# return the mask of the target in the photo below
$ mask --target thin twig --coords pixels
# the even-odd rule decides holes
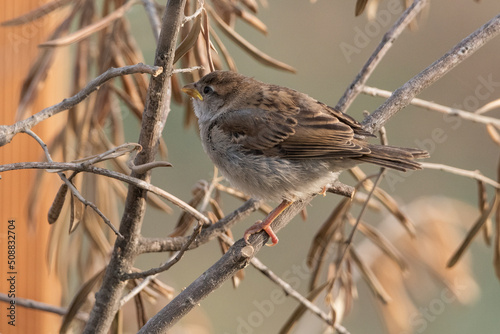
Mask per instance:
[[[340,111],[345,111],[352,103],[361,91],[361,89],[377,66],[391,47],[396,39],[421,11],[425,6],[429,0],[415,0],[411,6],[406,9],[400,17],[394,24],[389,31],[386,32],[376,49],[365,64],[354,80],[348,87],[337,104],[335,108]]]
[[[226,193],[232,196],[241,200],[246,201],[250,199],[250,196],[247,195],[233,188],[225,186],[217,182],[216,186],[218,190]],[[259,208],[259,212],[260,211],[266,215],[268,215],[273,209],[274,208],[265,203],[262,203]]]
[[[164,333],[170,328],[180,319],[197,305],[200,301],[222,285],[225,281],[229,279],[239,270],[245,267],[256,252],[257,253],[269,238],[264,231],[254,235],[250,240],[250,244],[247,244],[243,239],[237,240],[220,259],[196,279],[159,312],[149,320],[139,333]],[[312,196],[302,201],[296,201],[276,218],[271,225],[273,231],[277,232],[282,228],[309,203],[312,198]]]
[[[342,255],[337,266],[339,268],[344,257],[349,247],[351,246],[355,233],[363,215],[368,205],[369,200],[372,198],[373,194],[378,186],[386,169],[385,168],[381,168],[374,183],[373,182],[372,188],[369,193],[367,198],[362,207],[358,215],[355,223],[346,241],[345,242],[346,246],[345,247]],[[363,184],[362,180],[359,184]]]
[[[72,183],[72,182],[67,179],[64,175],[61,178],[66,184],[73,194],[73,195],[77,197],[77,199],[85,205],[90,207],[99,215],[106,225],[108,225],[115,234],[121,239],[123,239],[123,236],[116,228],[111,222],[94,203],[87,200],[84,197]],[[62,173],[58,173],[60,177]]]
[[[94,166],[87,166],[83,163],[72,163],[50,162],[23,162],[21,163],[17,163],[2,165],[0,165],[0,172],[27,169],[43,169],[66,170],[70,170],[82,172],[87,172],[112,178],[122,181],[153,193],[169,201],[195,217],[196,219],[201,220],[208,224],[209,222],[208,218],[185,202],[160,188],[153,185],[143,180],[107,169]]]
[[[194,19],[200,15],[201,15],[204,9],[204,0],[198,0],[199,6],[195,12],[191,15],[187,16],[184,17],[182,21],[181,26],[184,26],[184,24]]]
[[[500,129],[500,119],[490,117],[481,115],[477,113],[473,113],[466,111],[446,106],[436,103],[417,98],[413,98],[410,102],[410,104],[429,110],[431,110],[446,114],[452,116],[456,116],[466,120],[484,124],[491,124]],[[367,95],[384,97],[385,98],[389,98],[392,94],[392,92],[385,90],[380,89],[373,87],[365,86],[362,88],[362,92]]]
[[[179,251],[169,259],[169,260],[159,267],[150,269],[142,272],[134,272],[123,274],[121,278],[122,280],[126,280],[144,278],[149,276],[158,274],[167,270],[179,261],[183,256],[185,252],[193,242],[200,233],[203,226],[203,222],[199,221],[198,222],[194,229],[192,234]]]
[[[152,1],[154,0],[142,0],[143,5],[145,9],[152,28],[155,41],[159,41],[158,40],[160,34],[161,26],[160,18],[154,2]]]
[[[0,147],[6,144],[8,144],[17,133],[28,130],[42,121],[53,116],[58,113],[73,107],[85,99],[93,92],[99,89],[102,84],[113,78],[120,76],[138,73],[146,73],[150,74],[154,77],[159,75],[162,71],[162,67],[145,65],[141,63],[139,64],[117,68],[111,68],[91,81],[81,90],[76,94],[69,98],[64,99],[63,101],[55,105],[48,107],[26,119],[15,123],[9,126],[4,125],[0,125]]]
[[[478,170],[472,171],[462,169],[442,164],[423,162],[421,164],[423,169],[430,169],[439,170],[451,173],[457,175],[463,176],[477,180],[481,181],[494,187],[500,190],[500,183],[497,182],[487,177],[482,174]]]
[[[332,318],[325,313],[314,304],[294,289],[288,283],[283,280],[273,272],[266,266],[257,258],[253,257],[249,262],[258,270],[272,281],[282,288],[286,293],[294,298],[308,309],[313,313],[323,320],[327,325],[332,326]],[[231,246],[235,243],[229,236],[225,235],[221,235],[220,238],[222,238],[224,242]]]
[[[179,73],[187,73],[195,71],[204,69],[204,67],[202,66],[192,66],[192,67],[176,69],[174,69],[172,73],[174,74]]]
[[[67,308],[61,307],[56,306],[45,303],[30,299],[21,298],[16,296],[15,301],[16,306],[20,306],[23,307],[61,315],[63,316],[67,314],[68,310]],[[82,321],[87,321],[88,317],[88,314],[80,311],[76,313],[76,318]],[[10,303],[13,299],[8,297],[8,295],[0,292],[0,301],[7,302],[5,303]]]
[[[120,299],[120,308],[124,306],[124,305],[148,286],[159,274],[155,274],[146,277],[133,289],[128,293]]]
[[[111,222],[100,210],[95,204],[85,199],[68,178],[61,172],[56,173],[61,179],[68,187],[75,196],[86,206],[90,206],[102,219],[106,225],[111,228],[111,229],[119,238],[123,238],[123,236],[115,227]],[[53,162],[49,152],[47,146],[41,139],[41,138],[32,131],[28,129],[23,131],[25,133],[29,135],[35,139],[41,146],[45,153],[46,157],[49,162]]]
[[[378,186],[380,182],[385,171],[385,168],[381,168],[374,183],[373,184],[371,189],[366,200],[363,205],[354,225],[353,226],[350,233],[348,237],[342,245],[344,246],[339,257],[337,259],[335,265],[335,274],[333,278],[329,283],[328,291],[332,289],[341,271],[339,270],[345,258],[351,247],[355,232],[356,232],[357,228],[361,221],[361,219],[375,190]],[[361,180],[356,187],[359,187],[363,184],[365,180]],[[367,177],[366,180],[367,180],[371,177]]]
[[[231,213],[222,218],[217,222],[203,229],[198,237],[190,244],[188,249],[193,249],[202,245],[224,233],[236,223],[242,220],[258,209],[261,202],[254,199],[250,199]],[[157,238],[149,238],[143,237],[139,239],[138,250],[137,250],[139,254],[155,252],[176,251],[180,250],[187,241],[189,237],[185,236],[177,236],[179,237]]]

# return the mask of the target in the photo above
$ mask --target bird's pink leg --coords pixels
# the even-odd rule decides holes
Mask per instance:
[[[294,202],[290,201],[284,200],[262,221],[258,221],[244,232],[244,239],[248,244],[248,239],[250,235],[257,233],[263,230],[268,234],[271,239],[272,243],[270,246],[273,246],[277,244],[279,240],[278,238],[270,226],[273,221],[287,208]]]

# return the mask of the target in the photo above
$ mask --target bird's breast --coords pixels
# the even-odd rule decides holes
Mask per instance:
[[[201,127],[201,136],[204,148],[206,153],[228,181],[236,188],[250,196],[267,200],[281,201],[282,199],[295,200],[303,198],[308,195],[320,191],[323,186],[335,180],[336,176],[329,171],[330,166],[327,162],[316,160],[290,160],[272,156],[266,156],[253,151],[244,149],[241,145],[234,143],[231,136],[220,129],[216,121]]]

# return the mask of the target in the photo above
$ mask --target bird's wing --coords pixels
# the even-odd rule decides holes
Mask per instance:
[[[218,121],[221,130],[229,134],[234,142],[249,150],[260,151],[264,154],[271,155],[268,151],[274,149],[290,137],[294,135],[297,122],[295,118],[280,113],[267,111],[260,109],[245,109],[228,112],[221,116]]]
[[[358,157],[370,153],[370,150],[354,137],[358,135],[368,135],[354,119],[323,104],[316,102],[306,108],[297,108],[293,110],[275,110],[270,106],[266,110],[259,108],[238,110],[225,113],[219,120],[219,124],[222,130],[229,134],[234,142],[249,150],[268,156],[277,156],[290,159],[300,159]]]
[[[362,128],[359,123],[349,116],[333,109],[319,102],[312,104],[307,104],[305,108],[302,108],[296,117],[297,123],[294,134],[281,143],[281,148],[289,159],[314,158],[347,158],[358,157],[370,153],[370,150],[358,139],[358,135],[369,135]]]

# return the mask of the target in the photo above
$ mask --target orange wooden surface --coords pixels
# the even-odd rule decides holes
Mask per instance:
[[[54,271],[49,269],[47,263],[47,245],[50,228],[47,222],[47,212],[59,184],[58,176],[52,174],[40,188],[42,192],[41,200],[36,207],[35,221],[28,222],[27,211],[33,203],[28,203],[29,193],[37,171],[17,171],[2,173],[0,183],[0,292],[8,294],[10,286],[8,280],[8,244],[7,239],[9,219],[15,220],[16,253],[15,266],[15,293],[17,297],[27,298],[59,306],[61,293],[58,281]],[[37,21],[14,27],[0,27],[0,124],[12,124],[15,118],[22,82],[39,51],[37,44],[44,40],[53,27],[53,20],[57,18],[58,12]],[[15,315],[15,326],[8,325],[8,304],[0,301],[0,333],[57,333],[61,320],[60,316],[16,306]],[[0,148],[0,164],[27,161],[39,161],[43,160],[41,147],[31,138],[24,134],[17,134],[11,143]],[[59,82],[64,79],[62,71],[54,70],[49,73],[49,78],[30,112],[36,112],[61,100],[67,92]],[[0,21],[4,21],[18,16],[40,6],[44,1],[38,0],[0,1]],[[44,122],[33,129],[46,143],[50,141],[55,129],[62,125],[63,118],[58,115],[57,119]]]

